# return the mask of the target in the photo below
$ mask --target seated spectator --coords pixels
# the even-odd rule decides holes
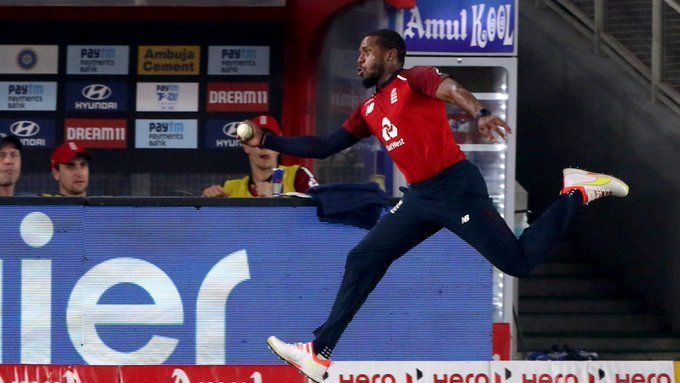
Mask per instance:
[[[249,175],[241,179],[226,181],[223,186],[214,185],[207,188],[202,192],[202,197],[228,197],[237,198],[272,197],[273,193],[272,178],[273,169],[277,167],[284,169],[283,186],[283,193],[294,192],[304,193],[311,187],[319,185],[311,171],[304,167],[298,165],[288,166],[279,166],[279,153],[271,150],[243,145],[243,150],[248,155],[251,170]],[[259,126],[264,130],[282,137],[282,131],[277,121],[273,117],[264,115],[255,118],[251,121]]]
[[[74,197],[86,197],[89,183],[89,164],[91,157],[87,151],[73,142],[66,142],[55,149],[51,157],[51,166],[53,178],[57,181],[59,189],[57,196]]]
[[[21,173],[21,151],[23,146],[18,138],[12,135],[8,135],[0,137],[0,196],[5,197],[10,197],[14,196],[15,188]]]

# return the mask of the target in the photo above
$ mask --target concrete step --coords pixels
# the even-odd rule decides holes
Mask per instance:
[[[531,297],[574,297],[597,298],[627,298],[628,294],[622,289],[618,282],[611,278],[574,279],[574,278],[559,277],[557,278],[533,278],[520,280],[519,285],[519,295],[520,299]]]
[[[597,276],[601,276],[602,272],[597,264],[585,262],[550,262],[538,265],[532,272],[530,278],[541,277],[547,277],[570,276],[577,278],[581,278]]]
[[[660,315],[638,314],[629,315],[615,314],[525,314],[520,319],[519,326],[523,332],[588,332],[611,333],[627,332],[644,333],[657,333],[666,330],[663,319]]]
[[[535,351],[548,350],[554,345],[561,345],[566,344],[575,349],[580,349],[602,353],[638,352],[643,353],[668,352],[680,353],[680,337],[676,336],[667,336],[655,334],[620,334],[615,336],[598,333],[591,334],[575,333],[534,333],[524,332],[522,335],[522,340],[519,344],[521,351]]]
[[[642,313],[644,309],[644,305],[638,301],[634,300],[614,299],[567,299],[545,298],[527,298],[519,301],[519,315],[545,313],[554,314],[561,313],[584,314],[637,314]]]

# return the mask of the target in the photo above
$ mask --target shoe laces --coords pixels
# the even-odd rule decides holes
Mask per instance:
[[[302,358],[307,356],[311,354],[307,351],[307,347],[308,343],[292,343],[294,344],[290,344],[291,348],[291,350],[295,352],[297,358]]]

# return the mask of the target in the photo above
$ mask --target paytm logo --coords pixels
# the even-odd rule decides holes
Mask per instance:
[[[10,130],[13,135],[20,137],[30,137],[38,134],[40,130],[40,126],[36,122],[23,120],[25,121],[17,121],[10,125]]]
[[[90,100],[97,101],[105,100],[109,98],[112,94],[112,90],[108,86],[101,84],[91,84],[84,87],[81,92],[84,97]]]
[[[161,84],[156,86],[157,101],[177,101],[179,96],[179,89],[180,89],[178,85],[168,84]]]
[[[175,133],[184,133],[184,123],[180,122],[150,122],[149,125],[149,132]]]
[[[9,85],[8,89],[8,93],[14,95],[41,95],[44,93],[44,89],[43,85],[31,84],[22,85],[18,84]]]
[[[112,48],[81,48],[80,51],[80,58],[87,59],[116,59],[116,50]]]

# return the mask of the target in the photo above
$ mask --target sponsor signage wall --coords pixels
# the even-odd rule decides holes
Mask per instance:
[[[66,111],[111,112],[123,112],[128,110],[127,84],[122,82],[110,82],[97,81],[93,82],[70,82],[66,84]]]
[[[1,363],[121,365],[157,364],[218,365],[268,365],[281,363],[266,347],[266,338],[273,334],[290,341],[311,340],[313,330],[325,320],[338,288],[347,252],[367,233],[351,226],[318,222],[315,207],[130,207],[106,207],[95,204],[91,206],[0,206],[0,214],[7,229],[0,231],[0,278],[3,302]],[[347,330],[334,352],[336,360],[489,360],[491,356],[491,265],[464,242],[447,232],[439,232],[395,262]],[[239,235],[224,230],[237,223]]]
[[[52,111],[56,110],[56,104],[57,82],[0,82],[0,111]]]
[[[67,74],[80,75],[127,75],[129,62],[129,47],[125,46],[83,45],[69,45],[67,48]]]
[[[58,69],[58,45],[0,45],[0,73],[5,74],[56,74]]]
[[[10,20],[0,24],[0,34],[13,37],[16,30],[22,30],[21,40],[0,45],[0,133],[6,134],[11,124],[24,129],[37,126],[36,135],[21,137],[34,161],[24,162],[23,173],[44,173],[53,147],[71,138],[94,150],[98,173],[120,173],[126,175],[140,173],[247,173],[247,158],[234,139],[219,137],[208,120],[235,121],[266,113],[281,118],[283,25],[273,23],[215,22],[211,23],[177,22],[170,29],[162,20],[127,24],[125,28],[108,28],[97,22],[54,21],[45,23]],[[181,139],[166,132],[151,132],[146,120],[170,120],[184,125]],[[177,162],[175,149],[194,149],[195,161]],[[43,186],[22,183],[28,193]],[[145,139],[128,143],[128,135]],[[135,132],[136,126],[144,126],[145,132]],[[240,33],[246,26],[251,30],[248,34]],[[174,182],[170,176],[163,182]],[[151,151],[147,148],[164,149]]]
[[[390,21],[392,27],[403,22],[403,36],[409,53],[455,54],[516,54],[517,28],[517,0],[463,0],[452,2],[448,0],[431,0],[426,2],[418,3],[416,7],[399,12],[393,12]],[[397,18],[401,19],[397,24]]]
[[[30,119],[0,119],[0,135],[7,135],[11,134],[17,136],[25,147],[30,148],[49,148],[54,146],[56,129],[55,121],[50,119]]]
[[[191,120],[187,119],[181,120],[171,120],[165,119],[151,120],[142,119],[136,121],[136,137],[135,144],[136,148],[147,149],[162,149],[166,148],[181,149],[193,149],[197,148],[197,120]]]
[[[208,75],[269,75],[269,46],[209,46],[208,71]]]

